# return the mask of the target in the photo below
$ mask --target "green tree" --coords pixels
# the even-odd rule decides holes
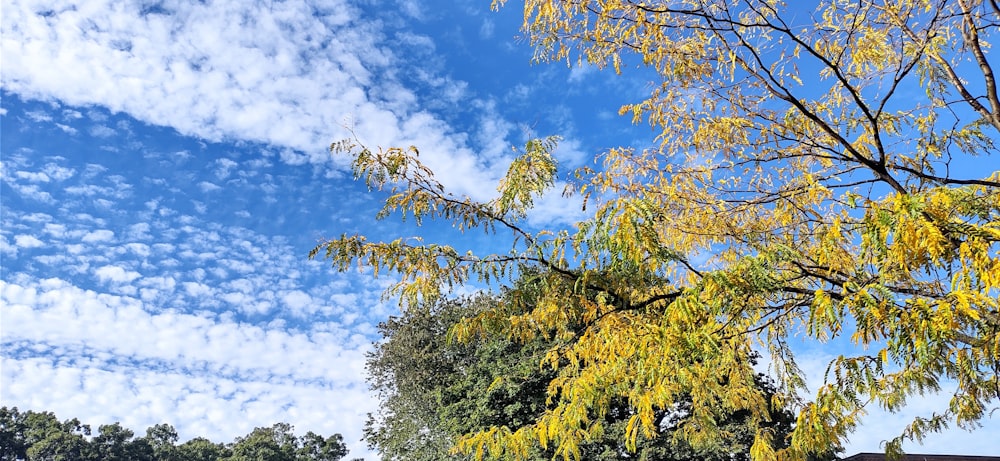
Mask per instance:
[[[230,449],[221,443],[216,443],[203,437],[196,437],[177,446],[178,457],[182,460],[187,461],[215,461],[227,459],[232,454]]]
[[[256,428],[247,436],[238,438],[231,446],[231,455],[225,459],[229,461],[339,461],[347,455],[348,451],[341,435],[337,434],[325,438],[310,431],[300,439],[294,435],[292,426],[286,423],[278,423],[268,428]]]
[[[551,361],[559,370],[547,389],[554,406],[523,427],[494,427],[468,435],[458,443],[466,453],[526,459],[538,445],[578,459],[583,443],[606,430],[602,417],[618,402],[625,402],[631,414],[623,440],[629,448],[656,432],[658,412],[690,397],[692,414],[680,434],[695,448],[708,448],[726,437],[716,422],[728,414],[747,412],[754,429],[753,459],[799,460],[843,443],[870,406],[899,411],[911,396],[939,390],[945,380],[957,384],[949,404],[917,418],[886,449],[897,453],[903,439],[917,439],[952,424],[972,429],[1000,400],[1000,172],[995,168],[1000,112],[993,57],[987,52],[1000,22],[1000,7],[992,0],[824,0],[810,16],[798,3],[769,0],[525,0],[523,28],[541,59],[583,62],[625,72],[642,65],[657,76],[647,100],[624,102],[621,112],[654,128],[649,145],[609,149],[596,169],[576,172],[574,191],[584,195],[591,216],[571,230],[528,230],[523,221],[535,198],[555,183],[554,138],[529,142],[498,186],[498,198],[484,202],[450,194],[419,161],[416,148],[367,149],[358,139],[334,143],[332,151],[352,156],[355,175],[371,187],[392,189],[380,218],[396,212],[422,219],[450,219],[458,229],[478,228],[513,235],[509,251],[480,255],[416,239],[374,242],[361,235],[342,235],[315,248],[341,270],[360,264],[400,278],[387,294],[400,297],[407,309],[433,302],[450,286],[510,280],[524,264],[544,271],[543,293],[529,312],[504,316],[486,314],[455,329],[459,338],[472,338],[487,323],[501,322],[509,336],[523,343],[548,333],[569,342]],[[815,394],[809,395],[788,339],[801,333],[818,344],[842,337],[858,347],[834,360]],[[797,422],[787,447],[766,424],[773,402],[796,404]],[[768,398],[746,358],[758,347],[765,350],[778,383],[778,395]]]
[[[25,430],[25,415],[19,411],[17,407],[0,407],[0,461],[14,461],[26,458],[26,452],[27,446]]]
[[[153,447],[144,439],[136,439],[133,431],[116,422],[112,424],[99,426],[97,435],[90,440],[89,447],[90,457],[97,460],[108,461],[152,461],[154,457]]]
[[[325,438],[310,431],[300,438],[300,448],[298,449],[296,461],[339,461],[347,455],[348,451],[346,446],[343,442],[343,438],[339,433]]]
[[[151,427],[147,428],[145,437],[143,439],[152,449],[154,459],[158,461],[181,461],[187,459],[182,457],[177,445],[179,436],[175,428],[168,424],[158,424]]]
[[[0,461],[117,461],[144,461],[340,461],[349,453],[340,433],[326,437],[310,432],[300,438],[294,435],[292,426],[286,423],[279,423],[267,428],[255,428],[250,434],[238,438],[231,444],[216,443],[200,436],[178,445],[178,433],[170,424],[158,424],[148,428],[144,437],[136,439],[134,432],[118,423],[100,426],[96,435],[90,439],[90,427],[75,419],[60,422],[51,412],[21,412],[16,408],[0,407]]]
[[[291,426],[285,423],[277,423],[271,427],[265,428],[260,427],[256,428],[249,434],[243,437],[238,437],[231,447],[232,454],[226,461],[296,461],[295,457],[299,447],[298,440],[292,432]]]
[[[60,422],[52,412],[24,412],[23,435],[24,458],[33,461],[76,461],[88,459],[90,455],[88,441],[85,437],[90,435],[90,427],[76,419],[72,419]]]
[[[465,433],[465,429],[489,427],[482,420],[498,416],[492,414],[499,404],[488,409],[482,400],[488,393],[482,391],[493,381],[483,374],[487,361],[478,360],[476,345],[469,343],[449,342],[446,337],[448,330],[465,316],[479,313],[492,299],[484,296],[467,300],[438,303],[427,309],[415,309],[399,317],[393,317],[378,326],[385,340],[376,344],[367,361],[368,381],[381,400],[380,411],[370,415],[365,430],[365,437],[372,449],[378,449],[384,460],[430,461],[462,458],[448,454],[458,435]],[[475,392],[464,392],[471,383]],[[481,389],[474,386],[479,382],[486,380]],[[501,337],[493,346],[506,342]]]
[[[449,341],[448,332],[464,318],[473,317],[503,303],[502,298],[482,295],[471,298],[439,302],[429,309],[414,309],[379,325],[384,338],[368,356],[369,382],[381,399],[380,412],[369,416],[365,439],[388,460],[404,461],[462,459],[466,456],[450,454],[452,447],[461,435],[487,429],[492,426],[518,427],[530,423],[546,410],[546,388],[558,374],[550,367],[539,367],[539,363],[552,349],[566,346],[553,339],[536,338],[525,345],[500,335],[483,335],[466,342]],[[623,402],[613,402],[604,418],[607,425],[605,432],[581,446],[582,459],[611,461],[624,459],[706,461],[730,461],[747,460],[754,433],[746,423],[747,414],[734,414],[719,423],[730,435],[723,443],[709,450],[697,451],[671,435],[683,424],[690,411],[690,401],[685,400],[657,415],[658,437],[640,439],[636,453],[629,453],[623,442],[630,410]],[[791,432],[795,417],[787,411],[774,410],[771,415],[772,426],[780,437]],[[551,459],[553,450],[536,450],[531,459]],[[773,393],[773,386],[761,375],[759,383]]]

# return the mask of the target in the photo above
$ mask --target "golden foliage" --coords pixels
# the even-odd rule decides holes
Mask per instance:
[[[459,339],[488,330],[526,339],[539,334],[563,337],[568,345],[551,351],[544,365],[560,370],[548,391],[555,406],[531,425],[470,434],[456,447],[477,457],[522,458],[532,444],[555,447],[565,458],[575,458],[580,444],[601,431],[601,416],[613,398],[626,398],[633,410],[626,442],[658,433],[653,410],[669,408],[682,394],[692,397],[691,417],[678,432],[697,448],[711,446],[726,436],[715,424],[722,414],[747,410],[761,426],[750,454],[756,460],[798,460],[842,443],[871,404],[898,411],[910,397],[937,390],[948,381],[958,386],[948,407],[913,422],[887,449],[952,423],[972,428],[1000,398],[1000,183],[995,142],[1000,127],[1000,104],[987,48],[1000,22],[996,2],[973,0],[828,0],[810,17],[774,0],[525,0],[523,26],[542,60],[584,61],[626,73],[632,65],[652,68],[660,78],[647,100],[623,105],[621,113],[653,127],[656,138],[648,148],[613,148],[602,155],[600,169],[577,171],[577,191],[587,197],[594,215],[571,232],[528,232],[519,226],[535,198],[554,183],[553,139],[530,143],[499,186],[499,198],[486,204],[447,194],[417,159],[415,148],[372,151],[349,142],[332,148],[354,156],[354,171],[372,187],[393,186],[384,212],[451,220],[461,228],[507,229],[514,233],[510,254],[478,256],[415,240],[373,244],[360,236],[343,236],[316,248],[341,269],[357,264],[401,274],[392,292],[411,304],[439,296],[441,287],[478,281],[502,281],[524,264],[544,268],[540,301],[517,315],[486,314],[455,329]],[[788,339],[800,335],[821,342],[846,335],[858,349],[831,362],[822,386],[809,398]],[[747,358],[755,347],[770,352],[771,370],[781,382],[780,402],[764,401]],[[773,440],[765,428],[767,406],[777,403],[799,405],[798,425],[790,441]]]

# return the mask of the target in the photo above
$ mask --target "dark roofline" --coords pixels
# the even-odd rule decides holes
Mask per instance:
[[[906,454],[896,460],[898,461],[1000,461],[1000,456],[957,455],[941,454]],[[843,459],[843,461],[886,461],[888,459],[884,453],[859,453]]]

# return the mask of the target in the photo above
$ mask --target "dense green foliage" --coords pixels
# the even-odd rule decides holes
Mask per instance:
[[[21,411],[17,408],[1,407],[0,412],[0,461],[271,461],[339,461],[349,453],[339,433],[325,438],[312,432],[300,437],[294,435],[292,426],[285,423],[279,423],[267,428],[256,428],[248,435],[236,438],[232,443],[217,443],[201,437],[179,444],[177,431],[169,424],[158,424],[147,429],[144,437],[136,437],[133,431],[117,423],[99,426],[94,435],[90,426],[75,418],[60,422],[52,412]]]
[[[502,306],[509,310],[521,309],[509,299],[483,295],[464,299],[443,301],[425,309],[412,309],[381,324],[380,330],[384,338],[368,356],[369,383],[381,400],[381,410],[370,417],[366,430],[366,441],[388,461],[424,461],[469,458],[451,453],[454,442],[463,434],[485,430],[493,426],[517,427],[532,422],[550,406],[546,394],[549,383],[558,376],[557,369],[540,365],[549,352],[566,346],[555,337],[536,337],[524,343],[512,340],[499,332],[481,335],[466,341],[453,341],[448,332],[463,320]],[[691,400],[683,399],[672,408],[658,411],[656,417],[660,433],[653,437],[642,437],[635,452],[628,451],[624,444],[627,422],[631,415],[625,402],[615,402],[604,416],[606,427],[604,433],[581,446],[582,459],[604,461],[632,459],[674,461],[747,461],[754,434],[748,425],[746,412],[732,414],[718,424],[729,434],[722,443],[710,449],[696,450],[675,435],[676,430],[688,422]],[[778,438],[786,439],[794,424],[794,415],[785,409],[773,409],[770,424]],[[553,459],[554,449],[535,448],[530,458],[540,460]],[[773,395],[773,384],[763,376],[758,376],[759,385]],[[522,286],[520,292],[531,292]]]

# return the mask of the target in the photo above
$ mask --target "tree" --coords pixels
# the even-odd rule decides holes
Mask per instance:
[[[364,435],[371,448],[378,449],[385,461],[421,461],[462,459],[450,452],[458,436],[496,424],[524,424],[544,409],[545,387],[550,376],[538,367],[539,358],[531,355],[540,348],[520,345],[501,337],[491,337],[491,341],[457,342],[447,340],[448,330],[463,318],[483,311],[496,302],[493,297],[482,295],[473,298],[436,303],[427,309],[417,309],[381,323],[379,329],[384,338],[367,357],[368,383],[381,399],[380,410],[375,414],[370,414]],[[529,373],[514,373],[511,367],[529,367]]]
[[[19,411],[17,407],[0,407],[0,461],[14,461],[26,458],[26,452],[27,446],[25,438],[25,415]]]
[[[136,438],[133,431],[117,423],[99,426],[98,434],[90,442],[90,449],[93,453],[93,458],[105,461],[154,461],[154,448],[146,438]]]
[[[469,454],[525,458],[535,446],[552,446],[565,457],[579,457],[581,442],[605,430],[601,418],[615,401],[625,401],[632,414],[624,438],[629,447],[656,430],[656,413],[689,395],[692,420],[681,433],[694,447],[709,447],[724,435],[716,423],[723,415],[745,410],[756,427],[753,459],[801,459],[844,442],[870,405],[898,411],[911,397],[955,383],[950,404],[913,421],[886,449],[897,453],[903,439],[916,439],[952,424],[972,429],[1000,398],[1000,172],[995,169],[1000,103],[988,48],[1000,22],[1000,7],[994,0],[830,0],[821,2],[811,16],[772,0],[526,0],[524,29],[542,60],[577,61],[627,72],[631,65],[646,67],[658,76],[648,99],[623,105],[622,112],[651,125],[655,137],[648,146],[614,148],[602,154],[597,169],[576,171],[574,191],[583,195],[593,215],[572,231],[527,229],[522,221],[536,197],[555,183],[554,138],[529,142],[498,187],[498,198],[484,202],[450,194],[419,161],[416,148],[368,149],[356,138],[333,144],[332,151],[353,156],[354,173],[372,188],[392,188],[380,218],[397,211],[421,219],[447,219],[463,230],[475,227],[512,234],[510,252],[478,255],[415,239],[373,243],[360,235],[344,235],[314,248],[342,270],[358,264],[400,276],[387,295],[399,297],[407,308],[432,302],[450,286],[508,280],[525,264],[545,270],[544,291],[530,312],[506,316],[486,314],[455,329],[459,338],[470,338],[488,322],[503,322],[509,337],[524,341],[546,333],[568,340],[570,345],[553,353],[559,374],[547,387],[554,406],[523,427],[494,427],[468,435],[458,445]],[[858,348],[834,360],[816,393],[810,396],[787,339],[798,332],[819,343],[844,337]],[[797,405],[799,419],[786,447],[766,425],[771,400]],[[770,399],[757,387],[747,357],[756,347],[766,351],[779,391]]]
[[[158,424],[146,429],[146,437],[136,438],[134,432],[118,423],[100,426],[97,435],[88,439],[91,427],[73,419],[60,423],[52,412],[21,412],[15,408],[0,407],[0,461],[86,461],[90,460],[165,461],[339,461],[349,453],[339,433],[326,438],[311,432],[300,438],[295,436],[290,424],[278,423],[268,428],[256,428],[247,436],[239,437],[231,444],[215,443],[203,437],[197,437],[179,445],[177,431],[169,424]]]
[[[179,458],[186,461],[216,461],[228,458],[231,454],[231,450],[223,444],[219,443],[215,443],[203,437],[196,437],[177,446],[177,450]]]
[[[548,351],[561,346],[555,339],[538,337],[524,344],[494,334],[482,335],[465,342],[449,341],[448,332],[463,320],[506,303],[501,298],[484,295],[440,302],[428,309],[415,309],[381,323],[379,328],[384,338],[369,355],[367,365],[369,383],[381,398],[380,411],[370,416],[365,433],[371,447],[379,450],[384,460],[403,461],[463,459],[450,453],[454,443],[461,435],[498,426],[517,427],[531,422],[547,409],[546,387],[557,375],[551,367],[538,367]],[[658,437],[641,439],[634,455],[627,452],[622,441],[629,415],[627,406],[620,402],[613,403],[604,418],[607,425],[605,432],[581,446],[582,459],[609,461],[627,459],[693,461],[729,461],[748,460],[746,453],[754,435],[746,423],[746,414],[729,415],[720,425],[730,434],[722,445],[698,451],[670,435],[684,424],[691,405],[688,398],[657,414]],[[771,411],[771,425],[779,435],[788,435],[794,422],[793,414],[782,409]],[[553,458],[551,450],[537,450],[529,458],[540,460]],[[759,384],[773,394],[773,387],[762,375]]]
[[[21,414],[23,423],[18,429],[24,431],[14,437],[22,441],[20,447],[24,451],[15,454],[14,459],[23,459],[45,461],[74,461],[88,459],[89,453],[86,436],[90,436],[90,427],[73,418],[60,423],[53,413],[28,411]],[[18,414],[16,408],[11,413]]]
[[[369,415],[364,434],[370,448],[377,449],[385,461],[428,461],[449,459],[454,434],[444,428],[438,410],[440,406],[437,390],[456,375],[456,356],[469,354],[454,352],[463,348],[463,343],[454,343],[455,351],[443,352],[442,340],[447,328],[462,317],[460,308],[417,310],[402,317],[392,317],[379,324],[379,330],[385,340],[375,344],[373,351],[368,354],[366,366],[369,387],[377,394],[381,402],[378,412]],[[450,303],[446,305],[461,307],[463,303]]]
[[[292,426],[286,423],[278,423],[268,428],[256,428],[247,436],[238,438],[231,448],[231,455],[223,459],[230,461],[339,461],[347,455],[348,451],[341,435],[338,434],[325,438],[310,431],[304,436],[300,438],[294,435]]]
[[[145,443],[149,445],[153,451],[153,457],[158,461],[181,461],[188,458],[182,457],[177,447],[179,436],[175,428],[168,424],[157,424],[146,429],[146,436],[143,438]]]
[[[298,449],[298,441],[292,432],[291,426],[285,423],[279,423],[269,428],[255,428],[251,433],[244,437],[239,437],[232,446],[232,455],[226,461],[295,461],[295,455]]]
[[[296,461],[339,461],[347,455],[348,451],[346,446],[343,442],[343,437],[339,434],[335,434],[329,437],[325,438],[310,431],[300,439],[301,446],[298,451]]]

